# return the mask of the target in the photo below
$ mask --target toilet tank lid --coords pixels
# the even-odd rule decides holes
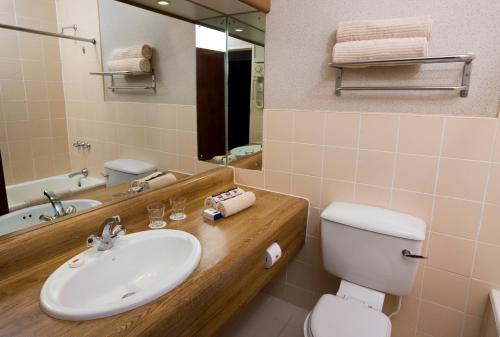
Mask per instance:
[[[425,239],[426,225],[425,221],[417,217],[402,213],[381,208],[360,204],[341,202],[333,202],[321,213],[321,218],[326,220],[361,229],[387,235],[418,241],[422,241]]]
[[[142,174],[156,170],[156,168],[153,164],[137,160],[129,159],[119,159],[115,160],[104,162],[104,167],[110,169],[130,174]]]

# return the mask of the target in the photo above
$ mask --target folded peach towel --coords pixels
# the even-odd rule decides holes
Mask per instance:
[[[48,197],[44,196],[38,196],[40,197],[35,197],[25,201],[27,205],[26,207],[30,207],[43,204],[49,203]],[[56,196],[59,200],[67,199],[71,197],[72,195],[72,191],[68,189],[66,190],[56,191],[54,192]]]
[[[109,71],[125,71],[140,72],[144,72],[148,73],[151,72],[151,64],[149,60],[145,58],[130,58],[128,59],[112,60],[108,61],[107,67]]]
[[[416,57],[422,57],[427,56],[428,50],[428,43],[426,38],[400,38],[398,39],[393,38],[389,39],[385,39],[358,41],[343,42],[335,44],[332,57],[333,63],[345,63],[369,61],[375,61],[389,59],[394,59]]]
[[[149,189],[164,187],[172,184],[176,182],[177,178],[171,173],[164,174],[161,172],[156,172],[139,180],[134,180],[131,185],[133,187],[141,187]]]
[[[152,47],[147,44],[140,44],[132,46],[118,49],[117,49],[112,52],[110,58],[112,60],[117,60],[133,58],[142,58],[151,59],[153,51]]]
[[[216,203],[216,209],[221,212],[223,217],[228,217],[241,211],[252,206],[256,201],[256,195],[252,192],[246,192],[242,194],[232,198]]]
[[[401,38],[422,37],[428,40],[430,39],[432,23],[432,16],[421,16],[381,20],[367,20],[345,21],[338,24],[336,39],[337,43],[343,42],[365,40],[396,38]]]

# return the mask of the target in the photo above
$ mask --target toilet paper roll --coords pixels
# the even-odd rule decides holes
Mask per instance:
[[[265,268],[269,268],[275,264],[279,259],[281,256],[282,252],[281,248],[278,243],[275,242],[266,249],[265,264]]]

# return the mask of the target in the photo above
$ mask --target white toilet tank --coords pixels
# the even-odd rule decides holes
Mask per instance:
[[[107,179],[106,186],[109,187],[127,182],[145,177],[156,171],[156,167],[152,164],[145,162],[137,160],[129,159],[116,159],[118,160],[109,161],[104,163],[105,172]]]
[[[343,279],[361,286],[396,295],[405,295],[410,292],[415,279],[419,258],[403,256],[403,251],[407,254],[420,255],[422,251],[422,245],[425,238],[426,224],[422,219],[405,214],[371,206],[350,203],[334,202],[327,207],[321,214],[321,229],[322,247],[324,266],[327,271]]]

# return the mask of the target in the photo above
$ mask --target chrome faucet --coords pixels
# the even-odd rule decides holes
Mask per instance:
[[[78,175],[81,175],[85,177],[88,177],[89,172],[87,168],[83,168],[82,170],[68,174],[68,178],[71,178]]]
[[[66,215],[66,213],[61,201],[57,198],[54,192],[46,190],[44,190],[43,193],[49,200],[54,210],[54,218],[57,218]]]
[[[87,238],[87,246],[92,247],[97,246],[97,250],[102,251],[108,250],[112,248],[116,239],[121,236],[126,234],[126,230],[120,223],[121,220],[119,216],[114,216],[105,220],[99,228],[99,232],[101,233],[101,236],[91,235]]]
[[[60,200],[56,197],[55,193],[44,189],[44,194],[49,200],[54,210],[54,215],[50,215],[42,214],[39,216],[39,220],[46,221],[51,221],[63,216],[69,215],[75,213],[77,210],[74,205],[70,205],[65,209]]]

